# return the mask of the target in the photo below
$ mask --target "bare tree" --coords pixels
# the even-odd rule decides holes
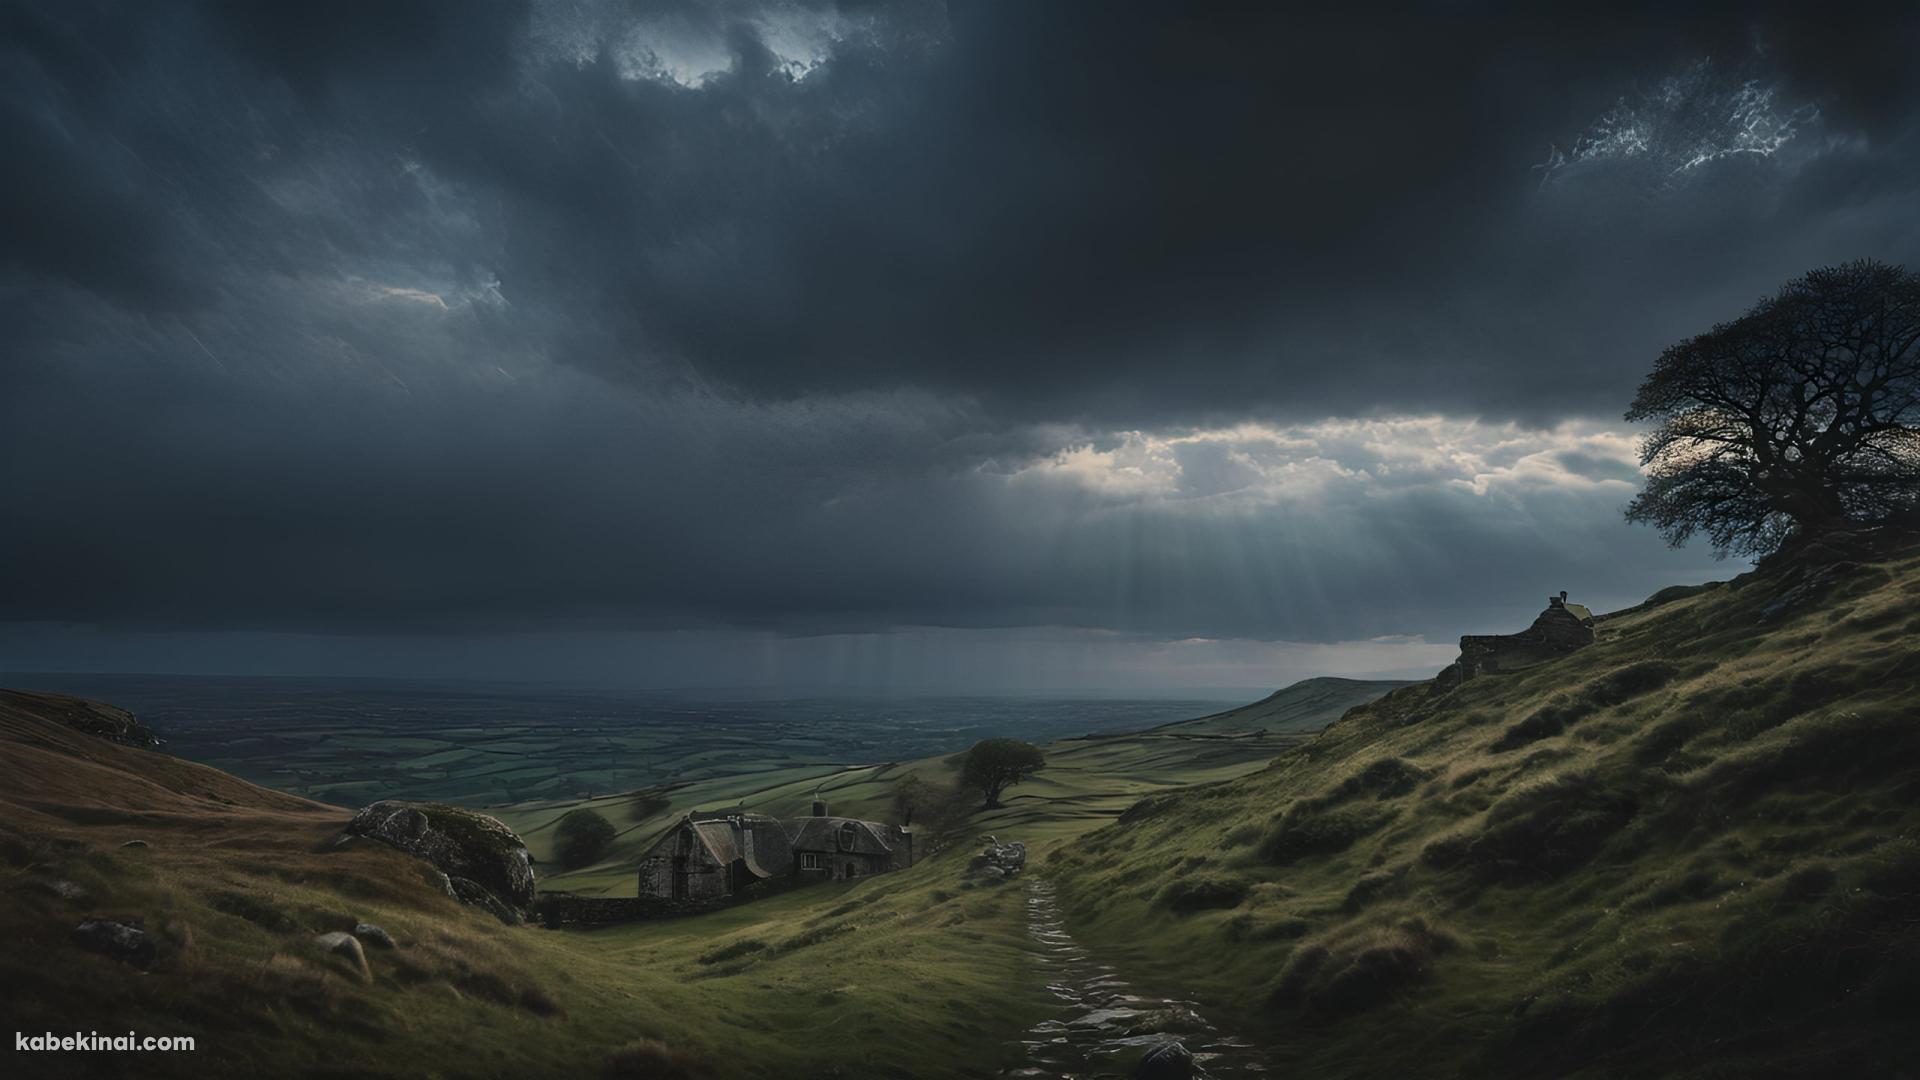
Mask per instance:
[[[1626,413],[1627,420],[1658,423],[1640,447],[1648,482],[1626,511],[1629,520],[1654,525],[1675,547],[1703,532],[1719,554],[1766,554],[1793,535],[1812,535],[1851,523],[1881,523],[1912,513],[1920,501],[1920,277],[1882,262],[1859,261],[1809,272],[1741,317],[1666,349]]]

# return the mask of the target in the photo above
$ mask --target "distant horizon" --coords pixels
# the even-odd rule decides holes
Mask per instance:
[[[784,699],[878,698],[983,699],[1252,702],[1301,683],[1325,678],[1367,682],[1420,682],[1435,674],[1308,675],[1267,686],[1217,687],[1212,686],[1123,688],[1079,687],[1007,687],[798,684],[783,686],[670,686],[527,679],[490,679],[458,676],[430,677],[338,674],[185,672],[179,671],[0,670],[0,689],[63,693],[30,684],[37,679],[68,686],[92,680],[155,680],[310,683],[367,687],[471,689],[477,691],[541,691],[567,694],[650,695],[707,700],[766,701]]]

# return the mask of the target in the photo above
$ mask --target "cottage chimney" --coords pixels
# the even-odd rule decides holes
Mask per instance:
[[[1559,599],[1564,606],[1564,604],[1568,598],[1568,593],[1566,590],[1562,590],[1559,594]]]
[[[812,816],[819,818],[823,818],[828,816],[828,805],[826,801],[817,797],[812,804]]]

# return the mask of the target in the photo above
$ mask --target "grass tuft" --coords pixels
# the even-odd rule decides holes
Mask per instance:
[[[1229,909],[1239,906],[1245,899],[1249,890],[1248,882],[1238,879],[1211,877],[1197,877],[1173,881],[1160,891],[1156,902],[1176,913],[1183,914],[1212,909]]]
[[[1345,851],[1359,840],[1375,833],[1394,820],[1397,811],[1375,805],[1340,807],[1325,811],[1295,810],[1288,813],[1267,832],[1258,849],[1260,858],[1273,865],[1288,865],[1308,857]]]

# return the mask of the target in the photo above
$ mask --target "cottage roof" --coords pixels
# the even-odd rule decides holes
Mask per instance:
[[[756,875],[764,877],[784,872],[793,860],[791,840],[785,827],[776,819],[757,814],[740,818],[744,840],[744,858],[747,866]]]
[[[1577,619],[1583,621],[1590,621],[1593,617],[1589,608],[1584,605],[1569,602],[1563,605],[1565,609]]]
[[[848,851],[867,854],[889,854],[892,848],[885,836],[885,827],[876,823],[852,818],[820,816],[795,819],[788,823],[792,850],[829,852]]]
[[[718,861],[725,864],[741,857],[742,849],[736,827],[724,819],[692,822],[692,827],[697,836],[704,842]]]
[[[791,861],[792,851],[785,828],[779,820],[764,815],[748,814],[719,814],[709,817],[690,814],[667,833],[669,837],[683,827],[689,829],[719,864],[743,861],[750,872],[760,877],[774,876]]]

